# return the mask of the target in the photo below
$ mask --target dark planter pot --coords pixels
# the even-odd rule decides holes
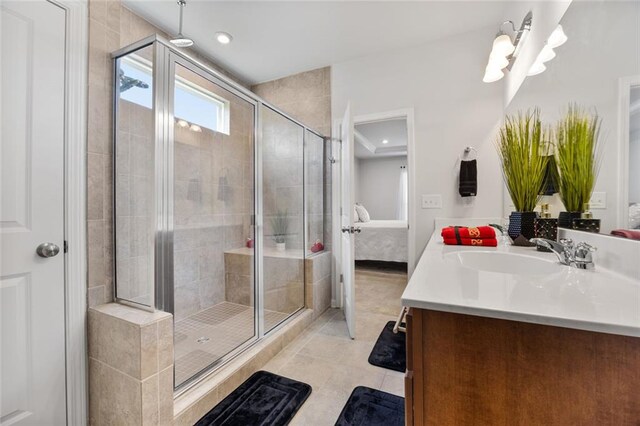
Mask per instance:
[[[574,219],[572,223],[573,229],[578,230],[594,233],[600,233],[600,219],[587,218],[583,219],[581,218],[579,219]]]
[[[520,235],[522,235],[528,239],[534,238],[535,234],[535,229],[534,224],[535,220],[538,216],[538,212],[512,212],[509,219],[508,235],[515,240]]]
[[[579,219],[581,216],[581,212],[571,212],[563,211],[559,213],[558,222],[558,226],[563,228],[567,228],[571,229],[573,226],[573,220],[575,219]]]

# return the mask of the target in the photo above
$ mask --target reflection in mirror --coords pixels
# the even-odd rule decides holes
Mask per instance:
[[[640,230],[640,85],[632,87],[630,91],[629,114],[629,145],[628,168],[629,196],[628,219],[628,228],[634,230]]]
[[[553,128],[566,112],[569,104],[575,103],[590,112],[596,112],[602,121],[601,132],[602,156],[600,170],[590,202],[590,209],[595,218],[601,219],[600,232],[608,234],[619,228],[631,229],[632,211],[636,220],[640,221],[640,133],[640,104],[637,87],[630,95],[628,90],[626,96],[632,99],[629,111],[629,144],[627,149],[625,133],[620,129],[621,107],[621,92],[619,88],[623,80],[640,78],[640,40],[637,34],[640,23],[640,2],[609,2],[572,2],[560,22],[568,38],[567,42],[555,50],[556,57],[546,64],[546,71],[538,75],[527,77],[505,112],[510,115],[536,107],[540,108],[543,122]],[[566,210],[557,194],[544,196],[541,203],[549,203],[552,217],[558,217],[560,212]],[[629,165],[628,177],[621,181],[621,166],[625,163]],[[629,200],[621,189],[629,186]]]

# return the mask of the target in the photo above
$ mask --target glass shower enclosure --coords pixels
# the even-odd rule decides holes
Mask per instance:
[[[323,236],[322,203],[323,137],[263,101],[251,92],[174,48],[160,36],[152,36],[114,53],[114,203],[115,293],[117,301],[150,310],[163,310],[174,315],[174,382],[176,389],[184,388],[253,344],[305,307],[305,261],[311,246]]]

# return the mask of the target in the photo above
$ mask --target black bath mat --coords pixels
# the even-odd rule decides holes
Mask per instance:
[[[394,321],[389,321],[384,328],[375,344],[373,349],[368,359],[369,363],[376,366],[401,372],[405,372],[406,368],[406,334],[400,331],[396,334],[393,333]]]
[[[310,385],[264,371],[259,371],[254,374],[197,422],[195,426],[255,426],[264,425],[275,426],[288,424],[313,390]]]
[[[357,386],[353,391],[334,426],[404,426],[405,422],[404,407],[404,398],[385,392],[361,386]]]

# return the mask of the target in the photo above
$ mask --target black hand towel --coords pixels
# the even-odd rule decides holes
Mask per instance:
[[[462,197],[468,197],[477,195],[477,162],[474,158],[474,160],[461,160],[459,179],[459,192]]]

